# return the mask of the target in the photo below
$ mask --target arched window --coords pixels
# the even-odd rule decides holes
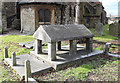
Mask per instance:
[[[50,10],[46,9],[41,9],[38,11],[39,17],[39,22],[50,22],[51,12]]]

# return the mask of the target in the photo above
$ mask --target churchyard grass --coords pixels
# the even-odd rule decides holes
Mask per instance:
[[[90,30],[94,35],[93,39],[101,42],[107,42],[115,40],[119,39],[117,38],[119,37],[115,37],[111,35],[109,35],[109,29],[108,31],[109,25],[105,25],[104,28],[103,35],[101,36],[95,35],[95,29],[90,29]]]
[[[92,81],[118,81],[118,68],[120,65],[118,67],[118,63],[120,63],[120,61],[116,58],[111,57],[103,55],[101,56],[94,56],[89,58],[83,59],[82,59],[79,61],[75,63],[71,63],[71,64],[65,66],[65,67],[58,71],[50,71],[47,73],[37,74],[39,75],[34,76],[33,75],[34,79],[41,81],[89,81],[87,80]]]
[[[1,72],[0,77],[0,83],[2,82],[5,83],[2,81],[8,81],[6,82],[13,81],[20,81],[20,76],[15,74],[16,73],[12,73],[14,72],[10,70],[13,70],[11,69],[3,64],[4,63],[0,63],[0,74]]]
[[[0,39],[0,59],[2,60],[4,56],[3,57],[4,53],[4,47],[7,47],[8,49],[8,53],[10,58],[11,57],[12,52],[16,52],[16,55],[19,55],[23,54],[28,53],[33,49],[27,49],[20,46],[19,47],[19,43],[22,43],[34,40],[31,34],[31,36],[24,36],[14,35],[10,35],[8,36],[1,36]]]
[[[58,71],[52,70],[54,71],[50,71],[47,73],[43,73],[39,75],[33,76],[32,77],[36,79],[38,81],[68,81],[81,81],[79,80],[86,81],[90,80],[93,81],[117,81],[118,79],[118,68],[120,65],[117,64],[120,63],[120,61],[116,58],[111,57],[104,55],[100,56],[96,56],[80,60],[79,62],[68,65],[65,66],[65,67]],[[0,39],[0,61],[1,63],[4,56],[4,47],[8,46],[8,52],[10,58],[12,53],[12,52],[16,52],[16,55],[19,55],[29,53],[33,49],[27,49],[24,47],[19,46],[19,42],[20,43],[26,42],[34,40],[32,35],[28,36],[29,35],[24,36],[16,35],[11,35],[7,36],[1,36]],[[2,72],[0,72],[0,81],[7,80],[13,81],[14,80],[20,80],[20,77],[17,75],[13,74],[11,69],[4,65],[0,65],[0,68]],[[116,40],[119,38],[109,35],[108,26],[107,24],[104,28],[103,36],[96,36],[93,39],[100,42],[109,42],[115,40]],[[93,45],[94,49],[100,50],[104,50],[104,44],[100,44],[94,43]],[[68,45],[68,41],[63,43],[61,44],[63,45]],[[115,51],[118,51],[118,47],[114,46],[115,48],[114,52]],[[94,34],[95,29],[90,29],[93,33]],[[109,49],[112,51],[113,51],[113,48]],[[47,47],[47,43],[45,47],[46,49]]]
[[[20,76],[15,74],[16,73],[12,73],[15,71],[12,71],[12,69],[4,65],[2,61],[4,58],[4,47],[8,47],[8,54],[10,58],[12,54],[12,52],[16,52],[16,55],[20,55],[28,53],[31,53],[29,52],[33,49],[27,49],[23,47],[19,46],[19,43],[21,43],[34,40],[31,34],[31,36],[26,35],[28,36],[11,35],[7,36],[1,36],[0,39],[0,82],[5,81],[20,81]]]

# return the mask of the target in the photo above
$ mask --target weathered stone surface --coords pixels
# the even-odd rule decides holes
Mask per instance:
[[[108,55],[111,43],[106,43],[105,46],[105,54]]]
[[[4,31],[7,31],[9,27],[10,29],[12,24],[12,23],[14,19],[16,19],[15,15],[16,11],[16,7],[15,9],[16,5],[16,3],[14,2],[2,2],[2,7],[1,6],[0,8],[2,8],[2,25]]]
[[[26,54],[22,55],[16,56],[17,65],[16,66],[12,66],[12,59],[10,58],[6,58],[5,61],[6,62],[16,71],[16,73],[20,75],[21,77],[22,79],[24,75],[25,77],[25,60],[29,60],[30,61],[31,69],[31,73],[34,74],[36,73],[45,71],[51,69],[51,66],[48,65],[37,59],[33,57],[28,54]]]
[[[116,54],[108,53],[109,56],[115,57],[120,59],[120,55]]]
[[[21,15],[21,31],[23,31],[23,33],[34,33],[35,29],[35,12],[34,7],[24,7],[26,8],[22,8]]]
[[[91,52],[93,51],[93,38],[86,38],[86,51]]]
[[[93,37],[93,35],[90,31],[90,30],[85,27],[85,26],[81,24],[82,25],[77,25],[71,24],[69,25],[41,25],[38,29],[34,34],[33,36],[36,40],[37,39],[48,42],[56,42],[64,40],[75,40],[85,37],[90,38],[88,37]]]
[[[72,55],[76,54],[77,50],[77,41],[75,40],[70,40],[70,50],[69,54]]]
[[[104,27],[102,23],[98,22],[97,21],[95,31],[97,35],[101,36],[102,34],[103,36],[103,29]]]
[[[30,61],[29,60],[25,60],[25,81],[28,82],[28,78],[31,77],[31,70]]]
[[[51,61],[56,60],[56,42],[50,42],[52,43],[48,43],[48,59]]]
[[[12,54],[12,66],[16,66],[16,53],[14,51]]]
[[[4,54],[4,59],[7,58],[8,58],[8,48],[7,47],[3,48],[5,49]]]
[[[115,22],[115,23],[110,24],[109,27],[109,31],[110,35],[115,35],[119,33],[118,30],[120,30],[119,24]]]
[[[20,19],[15,19],[12,24],[12,28],[19,30],[21,29],[20,24],[21,26],[20,21]]]
[[[38,54],[42,53],[42,41],[37,39],[35,39],[35,50],[36,54]]]
[[[54,61],[50,61],[47,57],[48,57],[47,53],[45,54],[37,54],[36,56],[35,51],[31,51],[30,54],[33,55],[38,58],[42,61],[43,61],[47,64],[48,64],[54,68],[54,69],[58,69],[64,67],[61,65],[66,65],[64,64],[69,63],[82,59],[83,58],[91,57],[89,56],[94,56],[100,54],[104,53],[103,52],[103,51],[94,50],[90,53],[86,52],[85,50],[81,50],[77,51],[77,53],[70,56],[69,54],[69,50],[67,51],[68,50],[63,50],[61,51],[57,51],[56,58],[58,58]],[[67,48],[63,47],[66,49],[66,48],[69,49],[69,46],[65,47]]]

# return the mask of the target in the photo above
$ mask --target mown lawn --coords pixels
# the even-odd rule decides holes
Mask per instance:
[[[19,43],[21,43],[34,40],[31,34],[31,36],[24,36],[14,35],[10,35],[8,36],[1,36],[0,39],[0,58],[1,60],[4,59],[4,55],[3,57],[4,53],[4,47],[7,47],[8,49],[8,53],[10,58],[11,57],[12,52],[16,52],[16,55],[19,55],[23,54],[28,53],[33,49],[27,49],[20,46],[19,47]]]
[[[8,52],[10,58],[12,53],[12,52],[16,52],[16,55],[20,55],[28,53],[31,53],[29,52],[33,49],[27,49],[23,47],[19,46],[19,43],[21,43],[34,40],[31,34],[31,36],[24,36],[14,35],[10,35],[8,36],[1,36],[0,39],[0,82],[3,81],[20,81],[20,76],[16,75],[14,74],[16,73],[13,73],[12,69],[4,65],[2,61],[4,58],[4,47],[7,47],[8,48]]]
[[[101,42],[109,42],[115,40],[119,39],[117,38],[119,37],[115,37],[111,35],[109,35],[109,31],[108,28],[109,30],[109,25],[105,25],[104,28],[103,35],[101,36],[96,35],[95,30],[96,29],[90,29],[91,31],[94,35],[93,39]]]
[[[117,58],[110,57],[105,55],[100,55],[102,56],[96,56],[84,59],[81,60],[75,63],[70,64],[65,67],[62,69],[58,71],[55,71],[53,70],[46,73],[39,74],[35,76],[33,76],[33,78],[39,81],[118,81],[119,78],[118,77],[119,74],[118,69],[120,67],[120,63],[119,65],[118,67],[118,63],[120,62]]]
[[[58,71],[53,70],[48,72],[49,73],[44,73],[36,75],[37,76],[31,76],[34,78],[39,81],[51,81],[49,80],[56,81],[86,81],[90,80],[95,81],[108,81],[106,80],[113,81],[117,81],[118,79],[118,68],[120,65],[118,67],[119,60],[116,58],[111,57],[104,55],[100,56],[96,56],[80,60],[79,62],[68,65],[66,65],[66,67]],[[20,55],[28,53],[31,53],[29,52],[33,49],[27,49],[23,47],[19,46],[19,42],[20,43],[26,42],[34,40],[31,34],[29,37],[28,35],[24,36],[14,35],[10,35],[8,36],[1,36],[0,39],[0,61],[1,63],[4,58],[4,47],[8,47],[9,55],[10,58],[12,53],[12,52],[16,52],[16,55]],[[12,70],[6,66],[0,64],[0,81],[7,80],[11,80],[11,81],[15,80],[19,80],[21,78],[17,75],[13,74]],[[94,40],[102,42],[110,42],[118,39],[119,38],[109,35],[108,26],[107,24],[104,29],[103,36],[99,36],[95,35]],[[103,51],[105,46],[106,45],[94,43],[93,45],[94,49],[101,50]],[[114,51],[118,51],[118,47],[114,46],[117,48],[112,49],[112,48],[109,50]],[[62,45],[68,45],[68,41],[64,42],[62,42]],[[92,29],[90,30],[94,33],[95,33],[94,31],[96,30]]]

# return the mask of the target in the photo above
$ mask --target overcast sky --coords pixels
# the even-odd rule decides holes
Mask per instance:
[[[120,0],[98,0],[101,1],[107,13],[107,15],[111,14],[112,15],[118,15],[118,3]],[[119,7],[119,9],[120,9],[120,8]]]

